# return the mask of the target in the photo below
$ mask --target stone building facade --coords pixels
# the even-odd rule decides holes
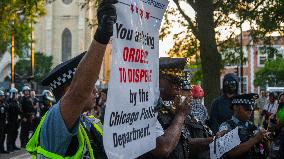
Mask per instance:
[[[46,13],[47,13],[44,17],[40,18],[34,28],[35,42],[35,52],[42,52],[53,56],[53,66],[65,61],[87,50],[92,40],[96,26],[91,27],[90,22],[96,22],[96,8],[94,3],[90,3],[82,9],[82,4],[86,1],[82,0],[57,0],[51,3],[46,4]],[[108,81],[107,76],[109,79],[109,72],[110,56],[111,48],[108,48],[107,51],[105,61],[103,62],[102,71],[100,74],[100,81],[103,83],[107,83],[104,81]]]

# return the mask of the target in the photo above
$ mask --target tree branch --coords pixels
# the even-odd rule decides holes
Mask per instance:
[[[187,22],[188,22],[189,26],[189,27],[192,31],[194,35],[195,35],[198,39],[199,35],[198,31],[196,27],[189,16],[185,14],[185,13],[180,6],[179,2],[177,1],[179,0],[173,0],[176,5],[178,8],[178,9]]]
[[[232,39],[230,38],[234,37],[232,36],[236,34],[232,33],[231,33],[228,39],[225,40],[220,43],[217,44],[218,47],[224,44],[230,40]]]

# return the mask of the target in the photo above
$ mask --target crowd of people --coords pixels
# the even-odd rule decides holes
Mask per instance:
[[[36,96],[36,94],[29,86],[25,85],[20,92],[15,88],[11,88],[10,90],[4,91],[0,90],[0,153],[7,153],[15,151],[25,147],[28,141],[30,136],[37,126],[41,118],[48,110],[52,106],[54,99],[52,94],[49,90],[44,90],[40,96]],[[16,140],[19,135],[20,141],[20,145],[16,145]],[[6,142],[6,146],[4,145]]]

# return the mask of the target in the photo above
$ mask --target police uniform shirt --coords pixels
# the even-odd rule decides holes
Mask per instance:
[[[61,114],[60,107],[60,102],[58,102],[58,103],[51,107],[51,108],[46,116],[45,121],[44,121],[40,131],[40,146],[44,148],[46,150],[50,152],[52,152],[62,156],[66,156],[65,155],[70,144],[73,136],[77,135],[79,127],[79,120],[75,123],[72,129],[68,129],[65,124]]]
[[[237,125],[238,125],[239,128],[248,128],[249,126],[249,121],[243,122],[239,120],[239,119],[234,116],[232,116],[231,120]],[[225,122],[221,124],[219,128],[219,132],[226,130],[230,131],[231,130],[235,128],[232,128],[228,122]]]
[[[25,118],[28,118],[31,114],[35,112],[35,110],[33,106],[33,101],[31,97],[25,97],[25,95],[22,99],[21,103],[23,115]]]
[[[11,122],[17,122],[18,118],[19,113],[20,115],[20,105],[18,101],[13,99],[9,99],[7,102],[8,106],[8,121]]]
[[[7,109],[5,103],[0,101],[0,123],[3,124],[5,123],[6,118],[6,114],[7,110],[5,109]],[[0,127],[2,126],[1,124]]]

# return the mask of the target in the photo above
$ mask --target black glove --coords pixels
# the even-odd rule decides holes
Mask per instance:
[[[110,38],[113,34],[113,25],[116,21],[117,19],[116,10],[113,4],[117,3],[117,0],[101,0],[101,2],[99,5],[97,13],[98,25],[98,27],[94,36],[94,39],[98,42],[102,44],[106,44],[109,42]]]

